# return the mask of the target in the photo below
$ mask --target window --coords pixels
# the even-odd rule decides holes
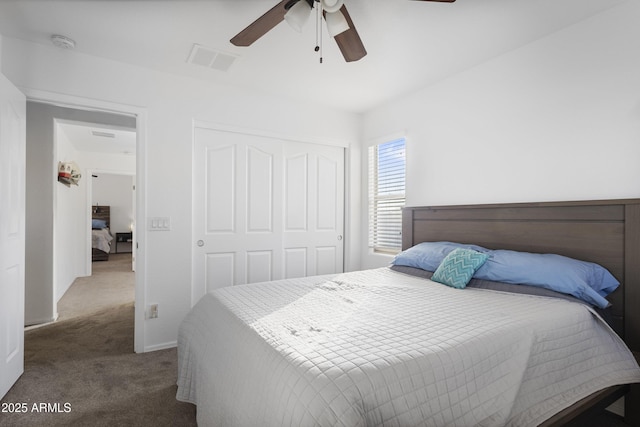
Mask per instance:
[[[369,147],[368,159],[369,181],[369,246],[374,252],[395,253],[401,251],[402,239],[402,209],[405,204],[405,139],[402,138]]]

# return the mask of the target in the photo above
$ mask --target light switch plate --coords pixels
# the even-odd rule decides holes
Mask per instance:
[[[149,217],[148,220],[148,231],[170,231],[171,227],[171,217]]]

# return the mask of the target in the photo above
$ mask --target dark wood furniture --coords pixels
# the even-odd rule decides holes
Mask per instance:
[[[608,298],[613,304],[613,327],[633,351],[640,351],[640,252],[640,199],[502,204],[420,207],[408,207],[403,210],[403,250],[424,241],[449,241],[475,244],[492,249],[506,249],[542,253],[554,253],[597,263],[605,267],[621,282],[621,286]],[[631,425],[640,425],[640,385],[611,387],[586,398],[548,420],[543,426],[578,425],[595,410],[600,410],[626,393],[625,422]]]
[[[132,253],[132,232],[116,232],[115,235],[115,253]]]
[[[97,205],[91,207],[92,211],[92,219],[102,220],[105,221],[107,229],[110,225],[110,206],[103,206]],[[96,248],[92,248],[92,261],[107,261],[109,258],[109,253]]]

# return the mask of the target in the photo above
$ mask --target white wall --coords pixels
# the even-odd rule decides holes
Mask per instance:
[[[100,153],[83,151],[79,154],[82,161],[81,167],[83,167],[84,171],[89,177],[91,173],[109,173],[123,175],[135,175],[136,171],[136,159],[134,155]]]
[[[133,208],[133,186],[135,181],[135,177],[131,175],[120,175],[104,173],[96,173],[97,177],[91,178],[92,182],[92,205],[110,206],[110,228],[115,238],[115,233],[126,232],[130,232],[130,226],[134,219]],[[110,249],[113,254],[116,248],[115,241]]]
[[[54,222],[54,259],[53,263],[54,277],[54,303],[57,303],[77,277],[86,275],[85,260],[88,248],[87,235],[85,230],[86,218],[86,195],[87,181],[86,174],[82,173],[82,177],[79,181],[77,186],[73,185],[67,186],[61,183],[55,183],[54,188],[55,217]],[[56,161],[74,161],[79,165],[83,164],[79,161],[79,153],[72,145],[64,133],[57,129],[55,135]]]
[[[396,132],[407,133],[407,206],[623,198],[640,197],[640,55],[640,2],[630,1],[542,39],[370,112],[363,117],[363,139],[367,141]],[[390,259],[374,257],[364,249],[363,266],[385,265]],[[366,245],[366,213],[363,209],[363,241]]]
[[[172,217],[171,232],[148,233],[144,250],[146,269],[144,296],[147,302],[159,303],[160,318],[145,321],[143,346],[147,350],[175,344],[178,326],[190,307],[191,253],[193,243],[191,237],[191,166],[193,121],[197,120],[290,136],[294,138],[310,139],[343,145],[358,144],[359,122],[357,115],[244,90],[152,71],[138,67],[5,37],[3,45],[3,73],[16,85],[26,92],[43,91],[139,107],[146,111],[146,136],[147,144],[145,200],[147,217]],[[357,246],[358,227],[345,232],[346,269],[359,267],[359,250]],[[348,216],[347,223],[356,224],[359,217],[359,205],[357,201],[347,205]],[[358,178],[347,177],[352,186],[347,191],[358,195]],[[352,157],[347,172],[354,163],[358,169],[359,157]]]

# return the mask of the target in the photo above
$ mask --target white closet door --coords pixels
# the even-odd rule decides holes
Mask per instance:
[[[249,134],[200,128],[196,128],[194,148],[194,214],[193,235],[194,245],[192,302],[194,303],[211,289],[226,286],[310,275],[341,272],[343,268],[344,152],[343,148],[287,141]]]
[[[284,277],[289,278],[334,273],[343,271],[344,185],[344,149],[335,147],[312,144],[285,144],[284,151],[284,222],[283,226],[284,270]]]
[[[26,103],[25,96],[0,73],[0,399],[4,396],[23,372],[24,364],[24,315],[25,271],[25,173],[26,164],[25,149]]]

